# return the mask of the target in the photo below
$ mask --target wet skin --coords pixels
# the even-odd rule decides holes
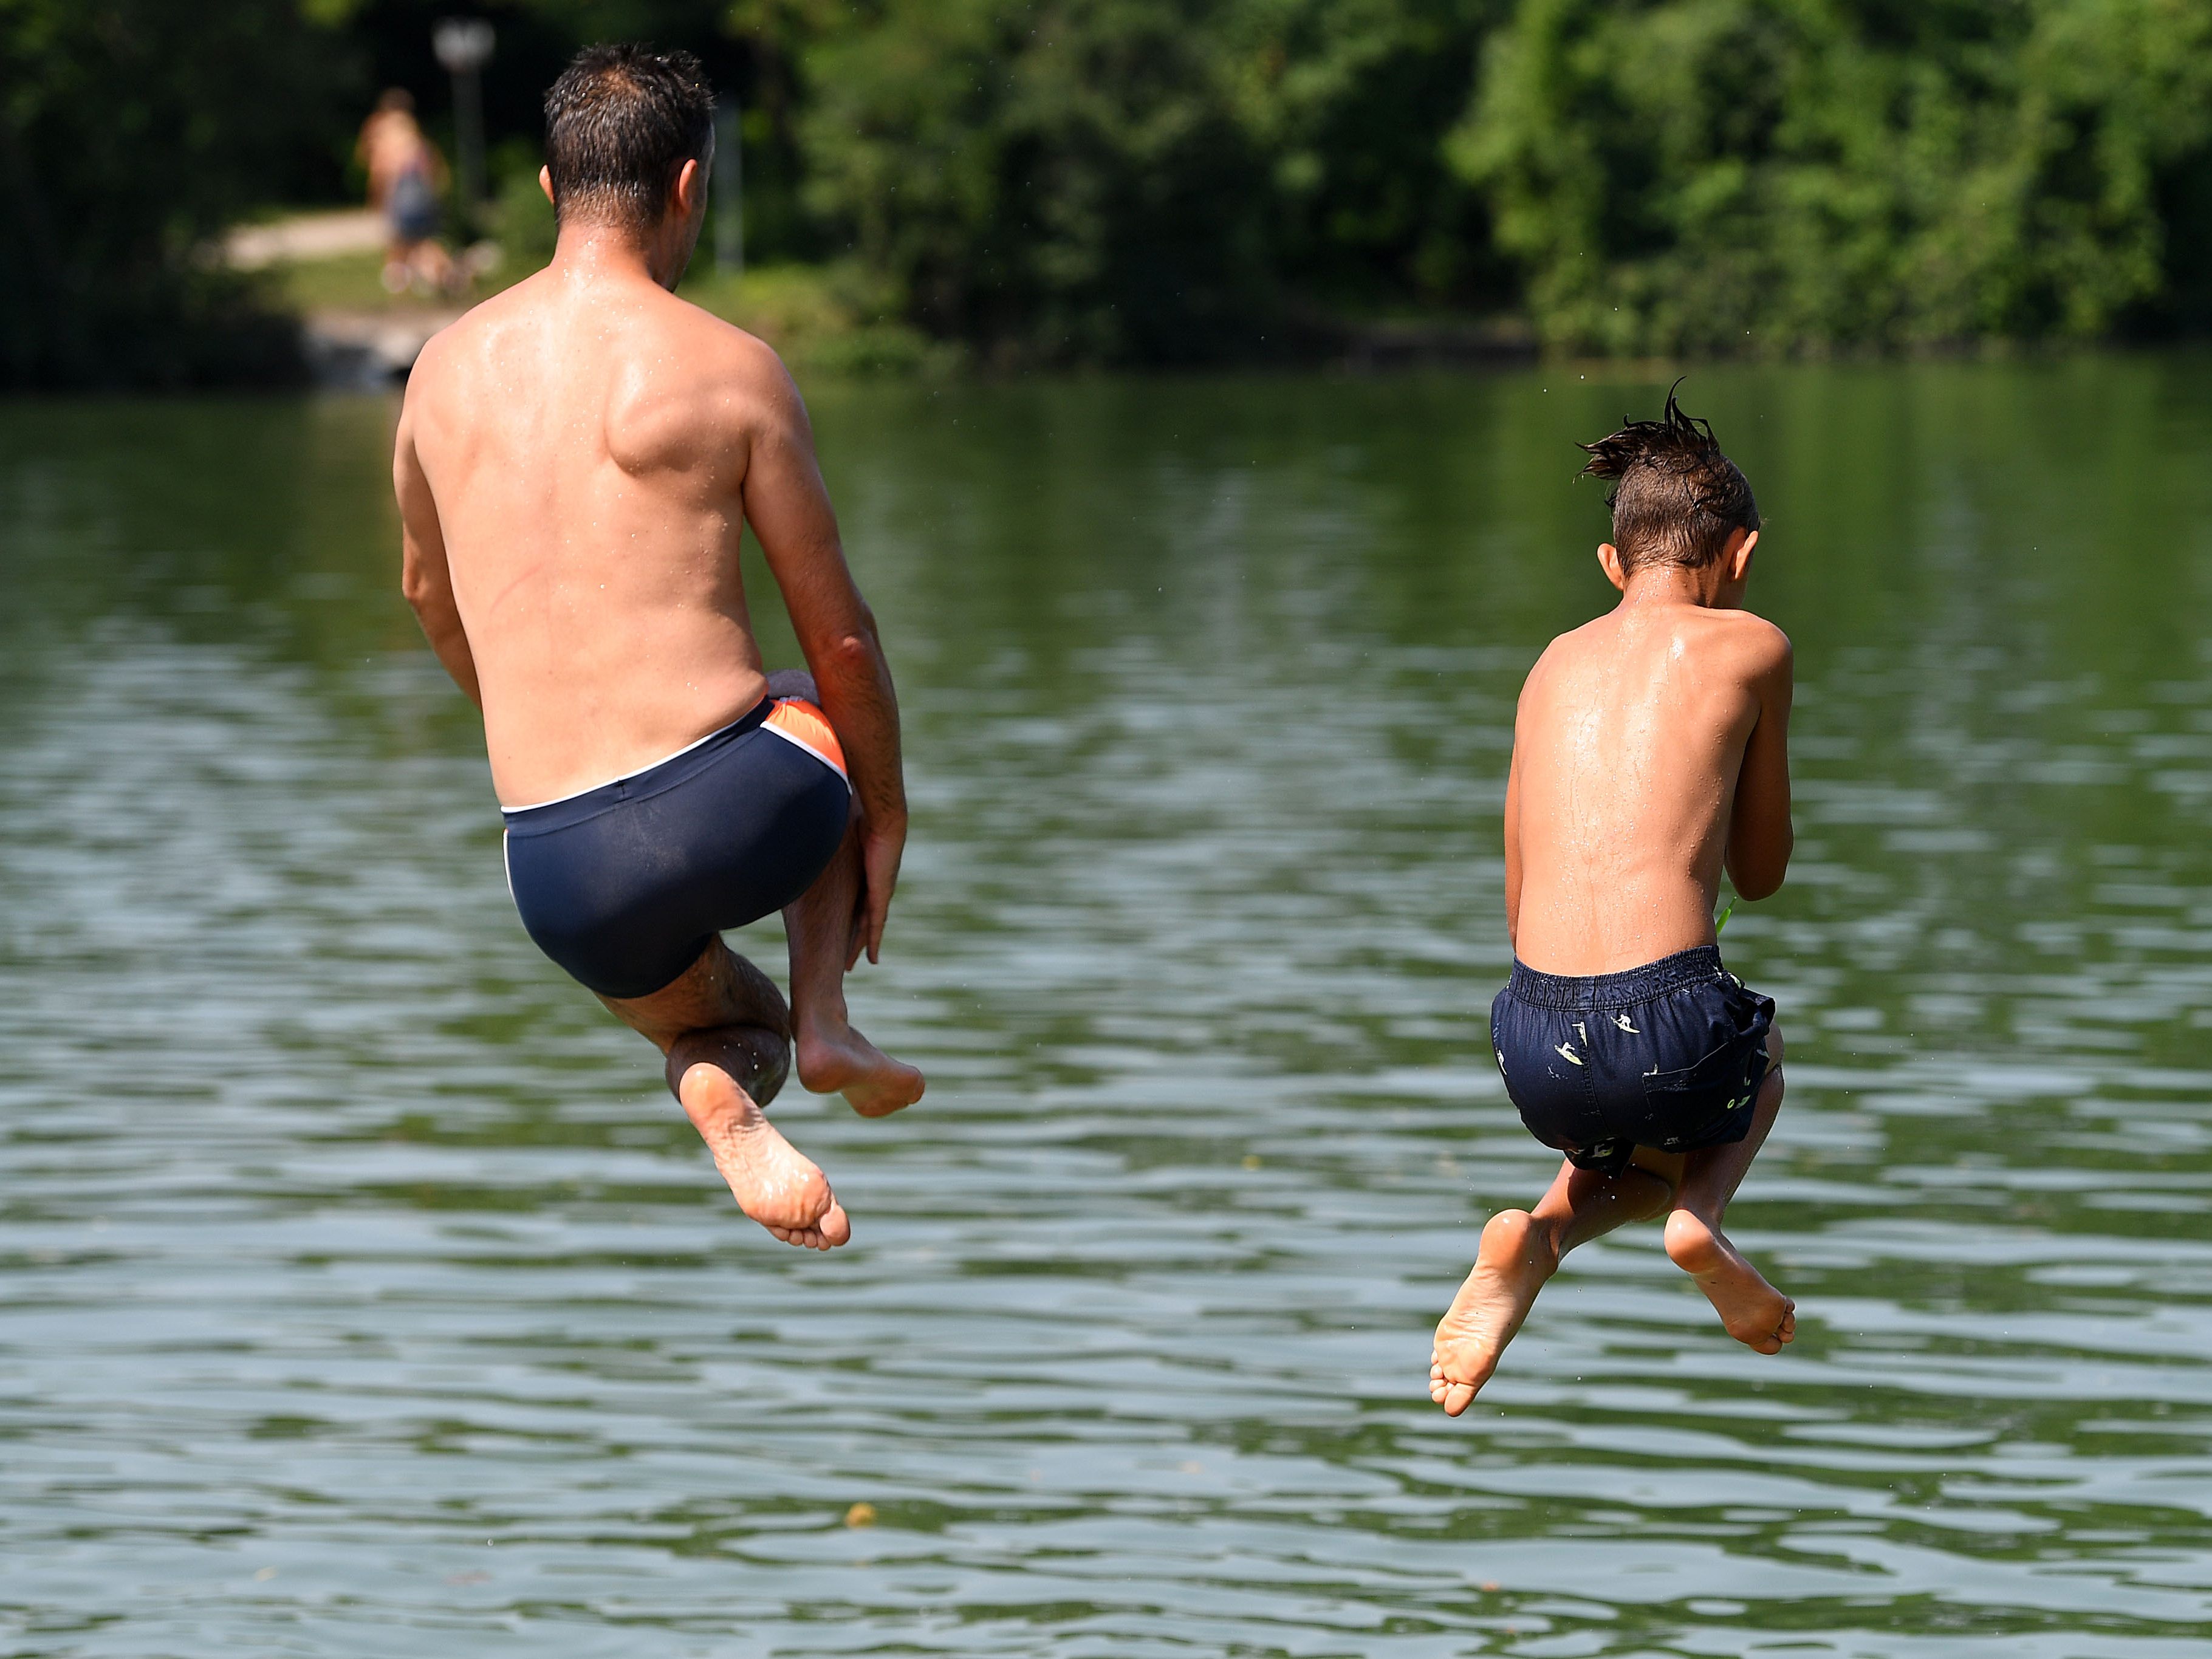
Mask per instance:
[[[646,998],[603,1001],[663,1051],[668,1080],[745,1212],[788,1243],[828,1249],[849,1237],[849,1223],[821,1171],[789,1146],[763,1114],[793,1067],[810,1091],[842,1093],[864,1115],[884,1116],[921,1097],[922,1074],[879,1051],[848,1024],[842,981],[863,952],[877,961],[907,830],[896,702],[874,623],[848,569],[802,401],[772,349],[672,295],[704,222],[706,159],[684,161],[658,222],[637,228],[583,202],[563,204],[557,252],[550,267],[477,307],[428,345],[411,376],[396,438],[394,474],[404,522],[404,588],[437,655],[483,714],[495,788],[510,807],[566,796],[649,766],[735,720],[770,693],[816,702],[838,734],[854,793],[846,840],[813,887],[785,910],[793,990],[788,1007],[767,975],[715,939],[678,981]],[[739,580],[739,538],[750,524],[778,586],[811,673],[765,673]]]
[[[1624,570],[1616,549],[1602,545],[1599,561],[1623,598],[1612,612],[1553,641],[1528,675],[1518,707],[1504,818],[1507,921],[1516,957],[1540,971],[1575,977],[1617,972],[1716,940],[1711,911],[1724,868],[1743,898],[1762,899],[1780,887],[1792,847],[1786,740],[1791,685],[1790,645],[1778,628],[1741,609],[1758,534],[1736,530],[1717,561],[1699,569],[1665,564]],[[1795,1304],[1768,1283],[1725,1237],[1721,1219],[1778,1113],[1784,1092],[1779,1027],[1769,1033],[1770,1067],[1744,1141],[1678,1155],[1638,1147],[1630,1169],[1607,1177],[1565,1164],[1533,1211],[1502,1211],[1485,1226],[1475,1264],[1437,1328],[1432,1351],[1430,1396],[1455,1417],[1471,1405],[1567,1250],[1632,1221],[1665,1216],[1666,1253],[1709,1297],[1729,1334],[1759,1352],[1774,1353],[1795,1338]]]

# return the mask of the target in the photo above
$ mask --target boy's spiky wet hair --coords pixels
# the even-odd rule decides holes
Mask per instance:
[[[1672,563],[1697,568],[1720,557],[1733,530],[1758,531],[1760,520],[1752,490],[1741,472],[1720,449],[1709,422],[1686,415],[1670,388],[1660,421],[1626,420],[1622,428],[1594,443],[1578,446],[1590,456],[1580,475],[1615,481],[1606,500],[1612,514],[1613,542],[1625,570],[1651,563]]]

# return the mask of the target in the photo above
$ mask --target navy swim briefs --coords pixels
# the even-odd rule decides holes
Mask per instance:
[[[549,957],[586,987],[605,997],[630,1000],[662,989],[690,968],[714,935],[777,911],[803,894],[826,869],[845,832],[851,799],[841,750],[825,717],[809,702],[771,699],[673,757],[635,774],[553,802],[505,811],[507,878],[526,933]]]
[[[1723,969],[1717,947],[1706,945],[1620,973],[1575,978],[1538,972],[1516,961],[1492,1010],[1492,1048],[1509,1093],[1530,1133],[1581,1168],[1613,1174],[1626,1167],[1638,1145],[1673,1153],[1740,1141],[1747,1134],[1768,1062],[1766,1043],[1776,1006]]]

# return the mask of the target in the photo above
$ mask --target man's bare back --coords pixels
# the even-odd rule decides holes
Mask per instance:
[[[410,381],[402,435],[419,461],[421,484],[437,501],[456,610],[472,649],[495,789],[509,807],[561,797],[672,753],[732,720],[759,700],[767,684],[739,578],[738,543],[748,512],[818,544],[802,551],[819,556],[836,535],[798,396],[781,363],[762,343],[677,298],[629,261],[585,258],[554,265],[479,306],[429,342]]]
[[[746,1212],[786,1241],[824,1249],[845,1241],[850,1227],[820,1170],[793,1150],[762,1114],[795,1061],[803,1083],[881,1116],[921,1097],[921,1073],[878,1051],[847,1022],[842,979],[862,951],[877,957],[906,832],[896,705],[872,615],[851,580],[799,392],[769,347],[673,296],[704,216],[712,106],[690,58],[600,46],[583,53],[550,94],[547,187],[562,222],[552,265],[470,313],[429,343],[412,375],[395,443],[395,479],[404,531],[404,588],[438,656],[483,712],[495,787],[506,814],[507,882],[533,940],[666,1055],[666,1076]],[[765,673],[739,577],[739,537],[751,525],[812,673]],[[781,908],[790,943],[792,998],[721,942],[719,932]]]
[[[1705,1292],[1731,1335],[1765,1353],[1793,1340],[1795,1308],[1728,1241],[1720,1219],[1780,1109],[1782,1046],[1772,1006],[1721,967],[1711,909],[1724,868],[1744,899],[1765,898],[1780,886],[1791,848],[1786,734],[1792,684],[1790,643],[1778,629],[1741,609],[1759,530],[1749,489],[1702,424],[1680,415],[1670,396],[1663,422],[1636,422],[1595,447],[1592,471],[1624,481],[1613,500],[1617,541],[1600,547],[1600,563],[1622,598],[1612,612],[1553,641],[1528,675],[1519,704],[1504,819],[1507,926],[1516,963],[1492,1008],[1492,1042],[1510,1094],[1530,1132],[1566,1158],[1534,1211],[1501,1211],[1485,1228],[1476,1264],[1436,1332],[1430,1394],[1452,1416],[1471,1404],[1566,1251],[1627,1222],[1667,1213],[1666,1251]]]

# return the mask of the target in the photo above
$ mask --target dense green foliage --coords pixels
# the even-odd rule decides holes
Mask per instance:
[[[2157,311],[2202,324],[2203,279],[2188,275],[2202,237],[2212,113],[2212,8],[2197,0],[1524,0],[1487,47],[1477,104],[1447,141],[1453,161],[1495,206],[1498,242],[1528,272],[1527,304],[1553,343],[1609,351],[1786,349],[1864,343],[1908,344],[1977,337],[2096,337]]]
[[[861,255],[904,283],[917,315],[936,328],[1026,356],[1191,360],[1249,352],[1316,329],[1322,306],[1412,297],[1449,301],[1487,264],[1487,236],[1472,192],[1448,169],[1438,140],[1465,105],[1479,33],[1468,0],[892,0],[866,23],[827,33],[807,56],[813,100],[802,131],[814,206],[852,231]]]
[[[343,43],[287,0],[234,0],[201,8],[165,0],[0,0],[0,384],[173,383],[280,375],[293,361],[289,331],[259,313],[238,283],[210,268],[202,245],[234,216],[292,185],[301,138],[346,92]]]
[[[768,259],[859,258],[896,311],[994,362],[1188,362],[1332,349],[1379,319],[1523,315],[1553,348],[1609,352],[1796,352],[2197,331],[2212,325],[2212,0],[480,0],[501,35],[484,88],[505,222],[528,219],[539,92],[578,44],[621,35],[690,47],[744,107],[749,247]],[[376,87],[409,85],[437,132],[451,106],[428,33],[460,0],[0,0],[0,380],[191,379],[240,357],[239,298],[196,252],[228,216],[256,203],[344,197],[353,131]]]

